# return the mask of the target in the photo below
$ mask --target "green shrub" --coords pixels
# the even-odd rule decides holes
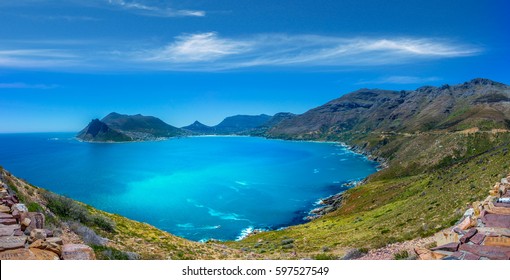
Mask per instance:
[[[97,260],[98,259],[107,260],[128,260],[132,259],[128,253],[110,247],[97,245],[93,245],[90,247],[92,247],[96,255]]]
[[[335,255],[331,254],[323,253],[319,254],[318,254],[313,257],[316,260],[333,260],[337,259]]]
[[[106,231],[109,232],[114,232],[115,228],[115,223],[111,220],[103,216],[97,215],[95,215],[92,220],[94,225],[95,225],[101,229]]]
[[[44,211],[42,207],[36,202],[31,202],[26,205],[28,209],[29,212],[36,212],[43,213]]]
[[[408,251],[402,250],[404,251],[397,252],[399,253],[394,254],[394,259],[397,260],[404,260],[409,258],[409,255]]]
[[[46,192],[43,194],[47,202],[47,207],[56,215],[63,219],[75,221],[93,227],[95,226],[99,228],[108,232],[113,232],[115,228],[114,222],[107,218],[103,216],[97,215],[91,215],[87,208],[83,205],[69,198],[48,192]]]

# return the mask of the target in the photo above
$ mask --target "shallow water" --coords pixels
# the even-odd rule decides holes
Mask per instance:
[[[303,218],[318,199],[344,190],[346,182],[361,179],[376,171],[376,164],[334,143],[293,142],[252,137],[189,137],[156,142],[145,142],[114,144],[102,143],[85,143],[76,141],[70,133],[39,133],[35,134],[0,134],[0,165],[33,184],[70,197],[109,212],[117,213],[136,220],[146,222],[174,234],[194,240],[216,239],[229,240],[238,238],[254,229],[274,229],[303,222]]]

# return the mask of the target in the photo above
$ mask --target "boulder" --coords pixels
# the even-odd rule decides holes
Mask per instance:
[[[0,219],[0,224],[5,225],[12,225],[17,224],[17,223],[16,219],[12,218],[13,219]]]
[[[31,249],[36,248],[34,249],[39,249],[43,250],[50,251],[58,255],[61,255],[62,251],[62,246],[58,244],[39,239],[30,244],[29,248]]]
[[[0,251],[19,248],[24,248],[27,238],[26,236],[2,236],[4,237],[0,237]]]
[[[465,235],[460,238],[460,242],[462,243],[466,243],[469,242],[470,238],[471,238],[478,232],[477,229],[473,228],[469,230]]]
[[[415,248],[414,250],[415,252],[418,256],[420,260],[435,260],[434,255],[433,257],[432,251],[429,250],[424,248]]]
[[[493,227],[506,228],[510,228],[510,215],[489,214],[485,214],[482,219],[482,221],[485,225],[487,227]]]
[[[31,222],[32,221],[28,218],[24,218],[21,222],[21,226],[22,230],[26,229],[30,224]]]
[[[11,210],[8,206],[2,205],[0,205],[0,213],[10,213],[11,211]]]
[[[15,204],[11,207],[11,211],[12,213],[15,209],[16,210],[21,213],[26,212],[28,212],[28,208],[24,205],[26,204],[18,203],[16,204]]]
[[[62,258],[65,260],[94,260],[95,256],[94,252],[91,247],[81,244],[65,244],[62,248]]]
[[[44,229],[46,233],[47,237],[53,237],[54,236],[53,231],[48,229]]]
[[[450,231],[448,230],[444,230],[446,231],[441,231],[435,234],[434,238],[438,246],[444,245],[453,242],[459,242],[459,235],[455,232]]]
[[[449,256],[453,254],[450,252],[438,251],[440,252],[434,252],[430,250],[423,248],[415,248],[414,250],[415,252],[418,256],[420,260],[438,260]]]
[[[0,219],[7,219],[14,218],[11,214],[5,213],[0,212]]]
[[[0,252],[0,260],[35,260],[37,259],[32,251],[28,249],[23,248],[21,249],[17,249],[4,251]]]
[[[488,227],[480,227],[482,228],[478,228],[478,231],[487,235],[491,233],[500,236],[505,236],[510,237],[510,229],[506,228]]]
[[[51,251],[34,248],[30,248],[30,251],[34,254],[36,259],[39,260],[60,260],[60,257],[56,253]]]
[[[30,237],[28,238],[29,242],[35,242],[35,241],[40,239],[42,240],[46,239],[47,236],[45,230],[41,229],[33,229],[30,233]]]
[[[57,237],[50,237],[46,238],[46,241],[50,243],[54,243],[59,245],[63,245],[63,242],[61,238]]]
[[[476,234],[468,240],[471,242],[477,245],[483,244],[481,243],[483,242],[485,238],[485,234],[479,233]]]
[[[432,248],[431,250],[434,251],[442,251],[453,252],[457,251],[458,247],[459,247],[459,243],[455,242],[451,242],[451,243],[446,244]]]
[[[5,236],[12,236],[16,230],[20,230],[20,225],[15,224],[13,225],[1,226],[0,229],[0,237]]]
[[[465,252],[464,256],[463,257],[464,260],[479,260],[480,258],[480,256],[474,254],[469,252]]]
[[[462,244],[461,244],[459,248],[459,250],[467,252],[483,257],[493,260],[509,260],[510,258],[510,248],[506,247],[497,247],[480,245]]]
[[[466,216],[457,226],[458,228],[462,230],[466,230],[472,226],[471,220],[470,216]]]
[[[12,199],[5,199],[3,202],[3,204],[9,207],[9,208],[13,206],[15,203]]]
[[[497,237],[487,236],[483,244],[486,246],[497,246],[510,247],[510,239],[509,237],[499,236]]]
[[[34,212],[29,212],[27,215],[27,216],[31,221],[30,225],[27,227],[30,231],[34,229],[43,229],[44,227],[45,222],[45,218],[43,214],[42,213]]]

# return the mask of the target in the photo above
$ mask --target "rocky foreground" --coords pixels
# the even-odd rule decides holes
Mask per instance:
[[[45,228],[45,218],[44,214],[37,212],[29,212],[25,204],[19,203],[18,197],[10,190],[6,184],[0,182],[0,260],[90,260],[95,259],[95,254],[91,247],[83,244],[78,244],[66,243],[61,236],[63,232],[57,231],[53,231]]]
[[[510,174],[509,176],[496,183],[485,200],[474,202],[455,226],[437,233],[434,237],[437,246],[430,249],[419,247],[414,249],[420,260],[427,260],[510,260]]]

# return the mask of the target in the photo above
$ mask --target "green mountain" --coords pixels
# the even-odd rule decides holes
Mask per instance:
[[[202,135],[206,134],[225,135],[231,134],[242,135],[254,135],[260,136],[267,132],[267,130],[280,123],[281,121],[289,119],[295,116],[295,114],[289,113],[278,113],[273,116],[264,115],[264,114],[255,116],[247,115],[238,115],[225,118],[221,123],[215,126],[207,126],[197,121],[190,125],[181,128],[194,134]]]
[[[271,116],[263,114],[254,116],[248,115],[238,115],[225,118],[224,120],[214,127],[216,134],[248,134],[252,130],[264,124],[271,119]]]
[[[186,132],[173,126],[167,124],[158,118],[150,116],[144,116],[139,114],[135,115],[124,115],[112,112],[101,120],[95,119],[90,122],[88,126],[78,133],[77,138],[84,141],[97,142],[113,142],[138,141],[155,140],[186,135]]]

